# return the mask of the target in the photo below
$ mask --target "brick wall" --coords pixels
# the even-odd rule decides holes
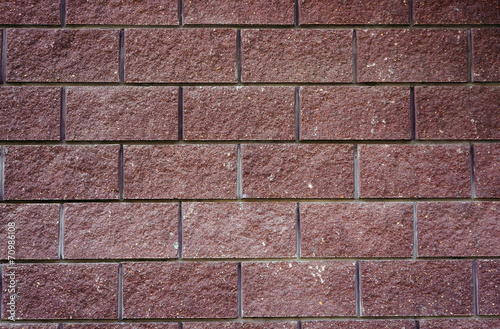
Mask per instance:
[[[500,6],[498,0],[142,0],[3,0],[0,4],[1,53],[0,122],[0,252],[3,277],[1,327],[8,327],[13,309],[18,329],[212,329],[452,328],[471,329],[500,328]]]

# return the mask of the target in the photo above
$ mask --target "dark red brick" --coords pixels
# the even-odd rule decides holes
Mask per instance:
[[[302,203],[300,207],[301,215],[301,235],[302,241],[301,245],[303,257],[411,257],[413,244],[413,208],[411,203]]]
[[[125,146],[124,155],[124,193],[126,198],[143,199],[151,198],[156,199],[177,199],[181,198],[194,199],[220,199],[236,197],[236,166],[237,151],[235,145],[172,145],[134,146]]]
[[[467,62],[467,30],[419,29],[373,29],[358,31],[358,78],[360,82],[467,82],[468,71]]]
[[[478,144],[474,146],[474,161],[475,183],[476,197],[500,197],[500,144]]]
[[[102,87],[69,87],[67,93],[66,118],[67,122],[66,131],[66,139],[71,140],[178,140],[178,88],[172,87]]]
[[[334,321],[312,321],[302,322],[302,328],[305,329],[375,329],[373,328],[382,329],[415,329],[415,321],[411,320],[343,320],[336,320]]]
[[[242,80],[246,82],[353,82],[352,30],[291,30],[242,30]]]
[[[500,319],[424,319],[419,321],[420,323],[420,329],[489,329],[500,328]]]
[[[42,146],[11,146],[5,147],[6,152],[5,169],[5,199],[18,200],[78,199],[118,199],[118,161],[119,145],[82,146],[44,145]]]
[[[67,324],[63,324],[63,329],[178,329],[180,324],[174,323],[142,323],[134,322],[133,324],[129,323],[109,323],[97,324],[87,323]]]
[[[139,30],[126,30],[125,35],[126,52],[125,56],[126,70],[126,81],[131,82],[236,82],[236,31],[227,29],[141,29]]]
[[[500,81],[500,28],[491,28],[489,29],[476,29],[472,30],[473,48],[473,81]],[[499,7],[497,3],[497,8]]]
[[[295,140],[294,87],[189,87],[184,89],[184,115],[183,119],[184,131],[184,139],[189,140]]]
[[[10,324],[0,325],[0,329],[58,329],[59,327],[60,326],[56,323],[36,324],[28,324],[22,323],[24,324]]]
[[[470,261],[440,261],[385,261],[361,262],[361,280],[362,316],[450,316],[473,315],[472,265]]]
[[[7,33],[7,80],[15,82],[25,81],[30,82],[119,82],[119,30],[59,30],[37,29],[9,29]]]
[[[181,263],[175,262],[161,263],[150,262],[146,263],[125,263],[123,269],[124,281],[124,318],[233,318],[237,316],[237,263]]]
[[[11,24],[50,25],[60,25],[60,0],[4,0],[0,2],[0,24]]]
[[[218,322],[187,322],[183,323],[183,329],[297,329],[297,322],[287,322],[267,321],[264,322],[224,322],[226,323]]]
[[[478,295],[478,313],[481,315],[498,315],[500,312],[500,260],[478,260],[477,265]]]
[[[15,264],[16,292],[20,297],[16,300],[16,318],[25,320],[34,319],[44,320],[49,319],[117,319],[118,281],[118,264]],[[12,294],[8,292],[10,281],[9,274],[11,270],[7,265],[2,265],[3,281],[3,310],[2,319],[6,319],[9,315],[6,305]]]
[[[352,316],[356,314],[355,307],[355,263],[351,262],[260,262],[256,263],[242,263],[242,294],[243,316],[248,317],[298,317],[337,316]]]
[[[469,147],[464,145],[361,145],[359,149],[360,183],[360,196],[366,198],[388,197],[393,198],[447,198],[469,197],[471,192],[470,181],[470,160]]]
[[[442,0],[438,1],[424,0],[416,0],[414,3],[414,24],[500,24],[500,8],[497,1],[493,0]]]
[[[0,135],[2,140],[59,140],[60,136],[60,108],[61,104],[60,95],[61,93],[59,88],[47,87],[37,87],[24,86],[20,87],[6,87],[0,88]]]
[[[323,139],[334,140],[372,140],[381,139],[398,140],[411,138],[410,107],[410,97],[408,88],[394,87],[303,87],[300,91],[300,137],[304,140],[319,140]]]
[[[242,145],[242,176],[243,197],[252,198],[351,198],[353,194],[353,147],[349,145],[306,145],[289,144],[283,145],[270,144],[266,145]]]

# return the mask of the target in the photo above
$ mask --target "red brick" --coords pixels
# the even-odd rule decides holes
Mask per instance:
[[[15,249],[11,253],[11,259],[58,259],[59,221],[59,204],[4,204],[0,206],[0,222],[3,234],[0,237],[0,255],[1,259],[8,259],[8,241],[13,240]],[[10,227],[15,227],[14,231],[8,229]],[[14,226],[8,224],[14,222]]]
[[[235,145],[156,145],[154,146],[125,146],[124,155],[124,193],[126,198],[143,199],[149,198],[158,199],[220,199],[236,197],[236,157],[237,153]]]
[[[425,319],[420,321],[420,329],[487,329],[500,328],[500,319]]]
[[[337,320],[333,321],[312,321],[302,322],[302,329],[375,329],[373,328],[382,329],[415,329],[415,321],[411,320]]]
[[[250,25],[264,24],[273,25],[294,25],[294,0],[194,0],[184,1],[183,15],[184,13],[184,24],[221,24]]]
[[[471,261],[443,261],[383,261],[361,262],[361,282],[362,312],[363,316],[450,316],[473,315],[472,266]]]
[[[467,64],[467,30],[461,30],[401,29],[373,29],[358,31],[358,78],[360,82],[467,82],[468,69]]]
[[[431,139],[435,140],[444,139],[500,139],[500,105],[500,88],[494,87],[442,86],[444,87],[431,86],[433,87],[415,87],[416,109],[416,131],[417,139]]]
[[[42,25],[60,25],[60,0],[4,0],[0,2],[0,24],[19,24]]]
[[[500,9],[496,1],[488,0],[442,0],[438,1],[422,0],[418,0],[414,2],[414,23],[417,24],[500,24]]]
[[[479,260],[477,263],[478,296],[478,313],[481,315],[498,315],[500,312],[500,260]]]
[[[472,29],[473,51],[473,61],[472,65],[473,69],[473,81],[500,81],[500,28],[491,28],[489,29]]]
[[[131,82],[236,82],[236,31],[227,29],[141,29],[139,30],[126,30],[125,35],[126,52],[125,56],[126,70],[126,81]]]
[[[178,204],[103,203],[81,203],[65,205],[64,226],[64,259],[108,259],[131,258],[177,258],[178,238]]]
[[[67,140],[178,140],[178,88],[172,87],[101,87],[69,87],[67,93],[66,118],[67,122],[66,131]]]
[[[388,197],[393,198],[447,198],[469,197],[471,192],[470,181],[470,162],[469,147],[464,145],[361,145],[359,149],[360,183],[360,196],[366,198]]]
[[[184,139],[189,140],[294,140],[295,134],[294,88],[290,87],[189,87],[184,89],[184,115],[183,119],[184,131]]]
[[[226,323],[218,322],[187,322],[183,323],[183,329],[297,329],[297,322],[287,322],[267,321],[264,322],[224,322]]]
[[[67,324],[63,324],[63,329],[178,329],[180,324],[174,323],[142,323],[134,322],[133,324],[129,323],[109,323],[97,324],[87,323]]]
[[[266,145],[242,145],[242,177],[243,197],[252,198],[351,198],[353,194],[353,147],[349,145],[334,145],[288,144],[284,145],[270,144]]]
[[[56,323],[48,324],[28,324],[22,323],[24,324],[10,324],[0,325],[0,329],[58,329],[59,327],[60,326]]]
[[[408,203],[302,203],[300,207],[301,215],[301,235],[302,241],[301,245],[303,257],[411,257],[413,244],[413,206]]]
[[[37,29],[9,29],[7,33],[7,80],[15,82],[23,81],[30,82],[119,82],[119,32],[115,30],[59,30]]]
[[[296,257],[296,203],[258,203],[183,203],[183,257],[188,258],[253,258]]]
[[[29,199],[37,200],[58,199],[118,199],[118,161],[119,145],[82,146],[44,145],[42,146],[11,146],[5,147],[6,152],[5,171],[5,198],[10,200]]]
[[[474,146],[474,161],[475,183],[476,197],[500,197],[500,144],[479,144]]]
[[[352,34],[352,30],[242,30],[242,80],[246,82],[352,82],[353,76]]]
[[[124,263],[124,290],[123,294],[124,304],[124,318],[233,318],[237,316],[237,263],[180,263],[176,262],[162,263],[150,262],[146,263]]]
[[[323,139],[334,140],[374,140],[383,139],[398,140],[411,138],[410,107],[410,97],[408,88],[394,87],[302,87],[300,93],[300,108],[301,112],[300,123],[300,135],[302,140],[319,140]]]
[[[298,317],[337,316],[355,316],[355,263],[349,262],[260,262],[256,263],[242,263],[242,293],[243,317]]]
[[[16,293],[20,296],[16,301],[16,318],[25,320],[34,319],[44,320],[49,319],[117,319],[118,281],[118,264],[15,264],[14,268],[16,280]],[[2,319],[6,319],[9,315],[6,305],[12,294],[8,292],[10,281],[9,274],[11,270],[7,265],[2,265],[3,279],[3,310]]]
[[[418,224],[419,256],[425,257],[486,256],[500,256],[500,229],[498,222],[500,215],[500,202],[432,202],[432,203],[418,203]]]
[[[37,87],[24,86],[20,87],[6,87],[0,88],[0,135],[2,140],[59,140],[60,136],[60,110],[61,104],[60,95],[61,93],[59,88],[47,87]]]

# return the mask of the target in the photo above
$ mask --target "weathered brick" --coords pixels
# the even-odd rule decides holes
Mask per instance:
[[[353,147],[349,145],[317,145],[305,144],[299,145],[295,144],[277,145],[267,144],[269,145],[242,145],[242,181],[243,197],[254,198],[351,198],[353,194]]]
[[[424,319],[420,321],[420,329],[487,329],[500,328],[500,319]]]
[[[49,87],[37,87],[24,86],[20,87],[0,87],[0,139],[5,140],[59,140],[60,136],[60,110],[61,102],[60,95],[61,93],[59,88]]]
[[[180,324],[174,323],[142,323],[134,322],[133,324],[127,323],[105,323],[100,324],[86,323],[63,324],[63,329],[178,329]]]
[[[351,262],[256,262],[256,263],[242,263],[242,294],[243,316],[248,317],[286,317],[349,316],[356,315],[355,306],[355,263]]]
[[[147,198],[160,199],[176,199],[180,198],[195,199],[220,199],[236,197],[236,159],[237,151],[235,145],[179,145],[131,146],[124,147],[124,194],[126,198],[143,199]]]
[[[334,140],[370,140],[383,139],[398,140],[411,138],[410,105],[409,88],[393,87],[302,87],[300,91],[300,137],[304,140],[319,140],[323,139]]]
[[[362,316],[446,316],[473,315],[472,266],[471,261],[443,261],[364,261],[360,263],[361,275]]]
[[[123,282],[124,318],[232,318],[237,316],[237,263],[161,263],[149,262],[147,263],[125,263],[123,269],[124,277]]]
[[[117,319],[118,281],[118,264],[15,264],[14,268],[16,281],[16,293],[20,296],[16,300],[16,319],[41,319]],[[8,292],[10,281],[9,274],[11,270],[8,265],[2,265],[3,281],[3,310],[2,319],[6,319],[10,315],[6,306],[12,294]]]
[[[60,25],[60,0],[4,0],[0,2],[0,24],[19,24],[42,25]]]
[[[119,82],[119,30],[59,30],[37,29],[9,29],[7,33],[7,80],[15,82],[25,81],[30,82]]]
[[[472,29],[473,51],[473,64],[472,62],[473,78],[474,81],[500,81],[500,28],[490,28],[488,29]]]
[[[500,197],[500,144],[478,144],[474,146],[474,161],[475,183],[476,197]]]
[[[469,197],[471,192],[470,181],[470,162],[469,147],[464,145],[361,145],[359,149],[360,185],[360,196],[370,198],[382,197],[397,198],[446,198]]]
[[[500,260],[479,260],[477,263],[478,296],[478,313],[481,315],[498,315],[500,312]]]
[[[432,203],[418,203],[418,226],[419,256],[427,257],[484,256],[500,256],[500,229],[498,222],[500,215],[500,202],[432,202]]]
[[[411,320],[337,320],[335,321],[310,321],[302,322],[302,328],[305,329],[372,329],[376,328],[381,329],[415,329],[415,321]]]
[[[131,82],[236,82],[236,31],[228,29],[141,29],[139,30],[126,30],[125,35],[126,52],[125,56],[126,70],[126,81]]]
[[[223,323],[219,322],[189,322],[183,323],[183,328],[186,329],[297,329],[297,322],[290,322],[266,321],[264,322],[227,322]]]
[[[183,204],[183,257],[188,258],[253,258],[296,257],[296,203],[258,203],[189,203]]]
[[[353,82],[352,30],[242,30],[242,80],[246,82]]]
[[[66,118],[67,122],[66,129],[66,139],[71,140],[176,140],[178,136],[178,88],[172,87],[104,87],[69,87],[67,93]]]
[[[435,140],[442,139],[500,139],[500,103],[500,88],[496,87],[441,86],[415,87],[416,123],[416,135],[418,140],[431,139]]]
[[[64,258],[69,259],[75,258],[80,259],[147,258],[176,258],[178,245],[178,204],[128,203],[84,203],[82,204],[66,204],[64,219]]]
[[[422,0],[418,0],[414,2],[414,23],[417,24],[500,24],[500,8],[498,2],[490,0],[442,0],[438,1]]]
[[[25,323],[21,324],[10,324],[0,325],[0,329],[58,329],[59,325],[56,323],[50,323],[40,324],[42,323],[34,324],[28,324]]]
[[[10,200],[29,199],[37,200],[58,199],[118,199],[118,165],[119,145],[82,146],[42,145],[40,146],[5,146],[6,153],[5,168],[5,198]]]
[[[189,140],[294,140],[295,134],[294,87],[249,87],[192,87],[184,88],[184,114],[183,118],[184,132],[184,139]]]
[[[409,203],[302,203],[300,207],[302,250],[302,256],[307,257],[411,257],[413,244],[413,206]]]
[[[358,31],[358,78],[360,82],[467,82],[468,69],[467,64],[467,30],[400,29],[373,29]]]

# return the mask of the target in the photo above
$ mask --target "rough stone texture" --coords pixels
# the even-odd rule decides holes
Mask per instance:
[[[456,316],[473,314],[472,261],[459,261],[437,260],[435,261],[364,261],[360,263],[361,278],[362,316]]]
[[[266,321],[264,322],[245,322],[247,323],[239,322],[231,322],[227,323],[215,322],[204,322],[206,323],[198,322],[187,322],[183,323],[183,329],[297,329],[297,322],[288,322]]]
[[[19,296],[16,300],[16,318],[25,320],[34,319],[117,319],[118,279],[118,264],[15,264],[16,292]],[[3,310],[2,319],[6,319],[9,315],[6,305],[11,295],[7,290],[11,279],[8,275],[10,271],[8,265],[2,265],[3,283]]]
[[[337,316],[352,316],[356,315],[355,306],[355,262],[314,262],[266,262],[242,263],[242,293],[243,317],[298,317]]]
[[[109,259],[132,258],[177,258],[178,240],[178,204],[126,203],[86,203],[82,204],[66,204],[64,219],[64,259]]]
[[[178,140],[178,88],[172,87],[101,87],[69,87],[67,91],[66,106],[66,139],[71,140]]]
[[[500,8],[497,1],[493,0],[442,0],[438,1],[426,0],[416,0],[414,3],[414,24],[500,24]]]
[[[396,87],[325,87],[302,87],[300,91],[300,138],[304,140],[319,140],[323,139],[334,140],[376,140],[383,139],[394,140],[411,139],[410,108],[410,97],[408,88]]]
[[[457,139],[500,139],[500,110],[500,87],[492,87],[444,86],[442,87],[434,86],[430,87],[415,87],[416,127],[416,137],[421,140],[430,139],[436,140]]]
[[[184,88],[184,115],[183,119],[184,131],[184,139],[189,140],[295,140],[294,87],[249,87],[190,87]]]
[[[302,328],[305,329],[376,329],[415,329],[415,321],[411,320],[336,320],[334,321],[310,321],[302,322]]]
[[[144,199],[220,199],[236,197],[236,169],[237,151],[235,145],[170,145],[136,146],[124,146],[124,192],[125,198]]]
[[[498,315],[500,312],[500,260],[478,260],[477,265],[478,295],[478,313],[481,315]]]
[[[242,30],[242,81],[247,82],[353,82],[353,66],[352,43],[353,35],[351,30]]]
[[[134,322],[133,324],[127,323],[118,323],[120,324],[115,323],[97,324],[86,323],[70,324],[63,324],[63,329],[178,329],[180,324],[174,323],[142,323]]]
[[[20,87],[4,87],[0,88],[0,139],[5,140],[59,140],[60,136],[60,108],[61,104],[60,95],[61,93],[60,88],[48,87],[37,87],[24,86]]]
[[[242,181],[243,197],[250,198],[351,198],[353,194],[353,145],[305,145],[289,144],[275,145],[269,144],[267,145],[242,145]]]
[[[58,259],[59,223],[59,204],[2,204],[0,207],[0,223],[2,230],[2,235],[0,235],[0,259],[8,259],[8,240],[14,240],[15,252],[10,259],[16,261],[19,259]],[[11,234],[8,223],[15,223],[15,231]]]
[[[60,30],[38,29],[10,29],[7,34],[7,80],[14,82],[24,81],[29,82],[119,82],[119,30]]]
[[[500,319],[425,319],[420,321],[420,329],[487,329],[500,328]]]
[[[183,258],[253,258],[296,257],[296,203],[258,203],[184,203],[182,208],[183,214]]]
[[[236,30],[222,29],[142,29],[138,30],[126,30],[125,35],[126,53],[125,51],[125,73],[127,82],[236,82]]]
[[[500,28],[492,28],[488,29],[472,29],[473,51],[473,64],[472,62],[473,78],[474,81],[500,81]],[[497,8],[499,7],[497,3]]]
[[[469,197],[471,192],[470,181],[470,156],[469,147],[464,145],[361,145],[359,149],[360,187],[360,196],[370,198],[385,197],[392,198],[448,198]]]
[[[413,208],[411,203],[302,203],[300,207],[301,217],[301,256],[307,257],[411,257],[413,245]]]
[[[500,197],[500,144],[478,144],[474,146],[474,161],[475,183],[476,197]]]
[[[358,30],[358,81],[363,82],[466,82],[468,74],[467,59],[467,30],[421,29],[372,29],[372,30]]]
[[[60,25],[60,0],[2,0],[0,3],[0,24],[19,24],[42,25]]]
[[[43,324],[40,323],[36,324],[28,324],[22,323],[24,324],[8,324],[0,325],[0,329],[58,329],[59,325],[57,323],[49,324],[51,323]]]
[[[418,224],[419,256],[426,257],[450,257],[461,256],[465,257],[486,256],[500,256],[500,227],[498,223],[500,216],[500,202],[432,202],[432,203],[418,203]]]
[[[294,0],[199,0],[184,1],[183,15],[184,13],[184,24],[217,24],[254,25],[258,24],[279,25],[294,25]]]
[[[41,145],[39,146],[11,146],[5,147],[6,152],[5,169],[5,199],[12,200],[87,199],[118,199],[118,165],[119,145],[96,145],[90,146],[74,145],[70,146],[62,145]]]
[[[147,263],[125,263],[123,269],[124,318],[233,318],[237,316],[237,263],[160,263],[151,262]]]

